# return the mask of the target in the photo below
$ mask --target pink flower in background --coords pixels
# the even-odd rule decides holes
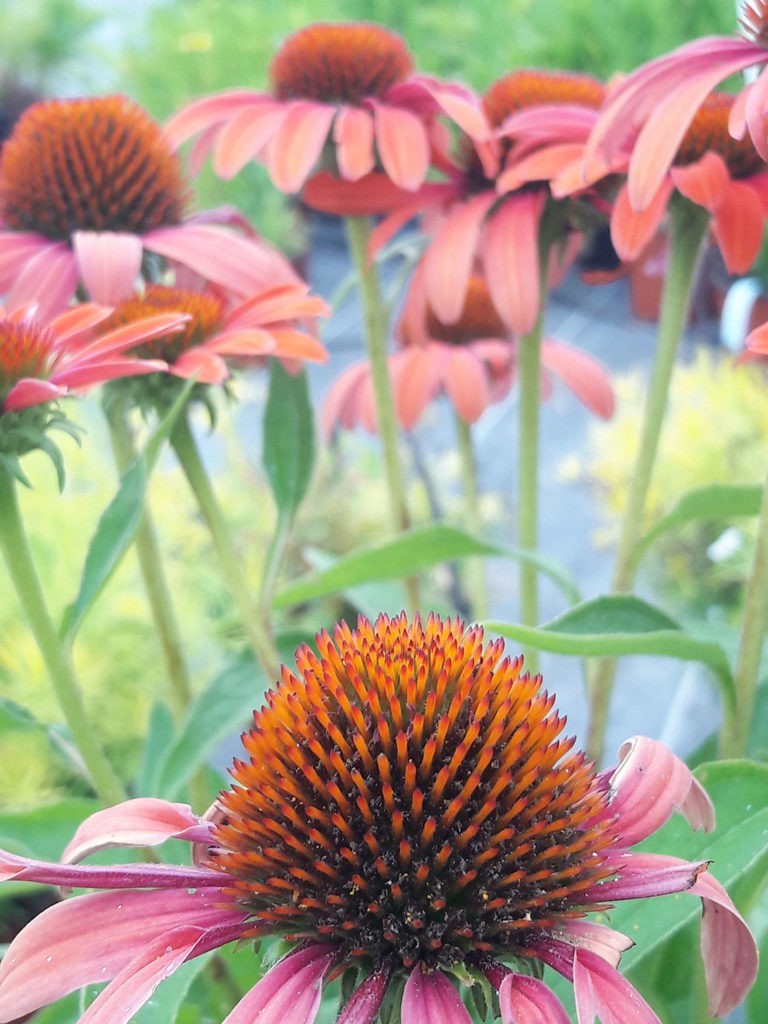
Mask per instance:
[[[449,325],[440,320],[426,297],[424,265],[420,264],[414,275],[396,331],[399,348],[388,358],[396,410],[400,425],[409,430],[414,427],[430,403],[442,392],[448,396],[460,417],[469,424],[477,421],[489,405],[506,397],[516,378],[517,351],[520,341],[514,339],[494,307],[486,282],[478,276],[470,278],[461,317]],[[544,338],[542,352],[544,398],[551,392],[552,375],[561,379],[592,412],[603,418],[611,417],[615,400],[607,371],[593,358],[562,342]],[[330,388],[323,407],[323,425],[329,434],[337,424],[349,429],[360,424],[372,433],[377,429],[374,397],[368,362],[357,363],[342,372]]]
[[[271,93],[237,89],[195,101],[173,116],[166,127],[166,135],[174,148],[198,134],[192,154],[193,167],[197,168],[212,150],[215,171],[224,178],[234,177],[252,158],[265,164],[276,187],[285,192],[299,192],[312,172],[324,168],[343,182],[357,182],[378,169],[400,189],[415,190],[423,183],[432,163],[433,152],[446,146],[445,130],[437,118],[442,114],[476,139],[487,137],[488,127],[477,97],[467,87],[414,73],[411,55],[401,37],[379,26],[362,23],[315,23],[292,34],[277,51],[270,68]]]
[[[320,298],[309,295],[307,286],[286,285],[266,290],[244,302],[227,303],[222,293],[213,290],[195,291],[150,284],[144,292],[120,304],[114,311],[111,322],[130,324],[153,313],[176,310],[186,315],[185,329],[155,338],[144,346],[144,353],[166,360],[170,374],[183,378],[195,377],[201,384],[220,384],[230,375],[228,360],[244,366],[272,355],[291,362],[299,360],[325,362],[329,356],[310,328],[315,317],[328,315],[328,305]]]
[[[618,767],[599,773],[573,746],[539,676],[522,674],[522,659],[505,657],[503,640],[484,643],[482,628],[430,615],[425,622],[402,615],[317,634],[317,653],[304,645],[242,737],[246,756],[232,766],[233,784],[202,819],[186,806],[146,797],[95,813],[80,826],[58,865],[0,851],[0,878],[98,890],[59,902],[32,920],[11,943],[0,965],[0,1021],[11,1021],[86,985],[107,983],[80,1019],[80,1024],[126,1024],[162,981],[186,961],[229,943],[275,934],[296,945],[239,1000],[223,1023],[313,1024],[326,978],[350,971],[353,989],[337,1018],[344,1024],[372,1024],[391,985],[403,1024],[470,1024],[459,990],[484,978],[498,991],[503,1024],[565,1024],[565,1012],[550,990],[519,967],[527,961],[548,965],[572,982],[579,1019],[659,1024],[655,1013],[616,968],[633,940],[588,916],[620,901],[688,891],[703,900],[702,949],[711,1015],[725,1015],[745,996],[757,973],[757,948],[749,929],[705,863],[631,850],[679,810],[695,828],[713,828],[713,808],[705,792],[683,762],[654,740],[636,736],[621,747]],[[105,847],[157,845],[170,838],[192,843],[195,867],[150,863],[84,867],[76,862]]]
[[[43,101],[25,110],[0,155],[0,289],[14,306],[43,299],[50,313],[65,308],[81,282],[92,300],[111,305],[132,294],[148,252],[244,297],[277,284],[300,282],[287,260],[251,232],[249,237],[227,226],[227,221],[242,225],[244,221],[228,212],[184,216],[191,192],[182,175],[180,163],[157,125],[141,107],[122,96]]]

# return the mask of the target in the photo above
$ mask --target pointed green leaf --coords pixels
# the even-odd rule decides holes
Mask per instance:
[[[269,390],[264,414],[263,433],[263,462],[281,518],[291,521],[305,494],[313,469],[315,453],[314,422],[305,371],[294,374],[287,373],[278,360],[272,360]]]
[[[185,402],[194,382],[190,380],[165,417],[154,430],[142,452],[122,476],[116,493],[99,520],[87,552],[78,594],[65,613],[61,629],[63,639],[71,643],[88,612],[127,551],[134,538],[143,514],[147,483],[161,450]]]
[[[554,561],[534,552],[494,545],[478,539],[463,531],[443,524],[434,524],[426,527],[415,528],[392,539],[356,552],[338,561],[326,570],[308,575],[282,588],[274,599],[274,608],[285,608],[319,597],[378,580],[398,579],[432,568],[440,563],[470,556],[497,556],[534,564],[541,572],[554,580],[570,600],[578,600],[578,588],[568,573]]]
[[[684,495],[668,514],[658,521],[654,526],[640,541],[635,553],[635,562],[639,561],[649,547],[662,535],[670,530],[696,520],[729,519],[738,516],[753,516],[759,513],[762,497],[762,488],[758,486],[714,484],[691,491]]]
[[[714,672],[725,700],[732,706],[734,699],[734,682],[726,653],[719,644],[689,635],[664,613],[638,598],[627,595],[601,597],[582,603],[541,628],[493,621],[485,622],[487,628],[524,645],[563,655],[592,656],[623,656],[635,654],[654,655],[704,663]]]

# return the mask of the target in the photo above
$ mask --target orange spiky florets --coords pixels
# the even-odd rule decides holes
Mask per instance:
[[[358,103],[368,97],[380,97],[393,85],[405,79],[413,69],[412,59],[406,45],[399,36],[377,25],[362,23],[335,24],[319,23],[300,30],[289,37],[274,57],[270,69],[270,76],[277,99],[309,98],[322,102]]]
[[[600,107],[605,96],[605,86],[596,79],[585,74],[530,69],[511,72],[491,84],[483,95],[483,103],[486,114],[494,127],[500,127],[506,118],[521,110],[546,104],[576,104],[596,109]]]
[[[0,321],[0,406],[13,386],[24,377],[43,378],[47,376],[50,368],[52,345],[52,339],[48,331],[24,321],[17,322],[5,319]]]
[[[0,163],[0,215],[9,229],[36,232],[51,239],[68,240],[74,231],[121,231],[141,234],[154,228],[180,223],[187,199],[187,188],[182,175],[180,161],[164,140],[160,126],[139,106],[121,95],[95,98],[45,101],[32,106],[23,114],[3,148]]]
[[[607,794],[582,754],[571,753],[572,740],[560,737],[564,724],[537,678],[521,674],[522,660],[505,658],[501,640],[483,646],[483,629],[431,615],[424,624],[400,615],[318,635],[318,655],[305,646],[298,652],[296,673],[286,670],[242,740],[251,760],[234,762],[234,787],[221,795],[210,863],[228,874],[231,894],[252,914],[252,935],[280,930],[291,940],[335,941],[346,958],[365,957],[370,961],[443,966],[493,950],[526,956],[528,942],[559,915],[579,915],[579,895],[609,874],[600,853],[614,840],[614,824],[603,815]]]
[[[163,359],[171,364],[185,351],[210,339],[222,325],[225,304],[215,295],[155,284],[149,284],[143,295],[138,295],[121,303],[115,310],[107,323],[110,328],[134,322],[159,313],[177,311],[188,315],[189,319],[182,330],[146,341],[135,351],[143,357]]]
[[[731,178],[742,178],[766,170],[766,165],[755,148],[750,136],[746,133],[742,139],[733,138],[728,129],[728,122],[734,99],[733,95],[725,93],[712,93],[704,101],[696,113],[684,137],[674,161],[678,166],[695,162],[711,151],[718,153],[727,163]]]

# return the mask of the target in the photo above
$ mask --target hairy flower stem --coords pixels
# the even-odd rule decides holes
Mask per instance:
[[[542,315],[540,311],[534,330],[520,339],[518,347],[519,398],[518,479],[518,543],[523,549],[534,551],[538,544],[538,497],[539,423],[541,372]],[[527,561],[520,564],[520,621],[524,626],[538,626],[538,568],[532,563]],[[525,652],[527,670],[533,673],[538,669],[537,651],[528,648]]]
[[[474,448],[470,425],[466,423],[460,415],[456,413],[457,444],[460,463],[460,469],[464,498],[464,506],[465,526],[472,532],[480,528],[480,513],[476,455]],[[487,589],[485,569],[485,561],[481,558],[472,558],[465,562],[464,578],[472,608],[472,617],[476,620],[482,620],[487,614]]]
[[[15,479],[0,466],[0,546],[10,577],[31,630],[43,659],[62,714],[85,765],[96,793],[106,806],[126,799],[125,790],[115,774],[87,716],[80,682],[76,674],[69,648],[63,645],[51,617],[30,548],[19,507]]]
[[[387,362],[387,346],[388,316],[382,296],[376,267],[369,259],[367,245],[370,233],[369,218],[347,217],[345,221],[351,254],[358,276],[365,326],[365,338],[371,369],[379,434],[381,439],[390,506],[391,523],[396,532],[406,531],[410,525],[398,437],[398,428]],[[410,577],[405,580],[408,601],[413,611],[419,607],[419,593],[416,577]]]
[[[720,742],[720,753],[722,758],[736,758],[745,756],[752,724],[754,704],[765,637],[768,630],[768,478],[764,488],[752,563],[747,584],[739,648],[734,674],[735,692],[735,705],[730,714],[726,711]]]
[[[240,558],[233,544],[227,523],[214,492],[188,420],[188,410],[182,410],[172,430],[170,441],[208,527],[224,579],[239,613],[250,644],[268,680],[273,681],[280,677],[280,659],[271,632],[271,624],[264,619],[243,575]]]
[[[181,718],[191,701],[192,687],[183,653],[183,643],[170,588],[167,581],[156,529],[147,503],[145,503],[141,522],[137,530],[134,542],[140,569],[152,616],[153,624],[158,636],[169,682],[170,704],[177,719]],[[124,473],[134,460],[137,454],[125,403],[117,397],[105,409],[115,462],[119,472]]]
[[[637,547],[642,535],[645,506],[656,458],[674,366],[687,321],[692,291],[703,243],[709,226],[709,213],[679,196],[669,207],[669,243],[667,268],[660,312],[655,361],[646,401],[638,451],[636,456],[620,527],[611,591],[616,595],[629,590],[635,578]],[[602,754],[616,667],[616,658],[601,658],[595,664],[588,681],[589,718],[587,749],[592,759],[599,760]]]

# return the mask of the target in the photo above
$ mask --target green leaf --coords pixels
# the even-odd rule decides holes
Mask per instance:
[[[219,742],[230,734],[245,726],[265,691],[265,678],[249,650],[234,660],[219,673],[195,699],[180,726],[177,737],[168,750],[157,771],[157,792],[167,799],[176,799],[187,782]]]
[[[149,1000],[131,1019],[132,1024],[158,1024],[158,1022],[173,1022],[187,997],[190,987],[209,961],[209,955],[202,955],[180,966],[156,988]]]
[[[46,725],[33,716],[25,707],[6,697],[0,697],[0,732],[22,729],[45,729]]]
[[[87,553],[78,594],[65,613],[61,629],[63,639],[70,643],[99,594],[119,564],[133,540],[143,514],[147,483],[161,450],[185,402],[194,382],[189,381],[165,417],[154,430],[142,452],[122,476],[116,493],[99,520]]]
[[[663,612],[635,597],[620,595],[601,597],[582,603],[541,628],[493,621],[484,623],[488,629],[528,646],[557,654],[584,656],[622,656],[636,654],[653,655],[703,663],[712,670],[720,686],[723,697],[732,707],[734,700],[734,683],[727,656],[720,644],[694,637],[682,631],[679,626]]]
[[[696,520],[730,519],[736,516],[750,516],[759,514],[762,497],[762,488],[757,486],[714,484],[688,492],[683,496],[670,512],[657,522],[654,526],[640,541],[635,552],[635,562],[639,561],[651,544],[668,531]]]
[[[291,521],[306,492],[314,465],[315,451],[314,420],[305,371],[294,374],[287,373],[278,360],[272,360],[269,391],[264,414],[263,431],[264,444],[263,462],[281,518]]]
[[[64,848],[83,819],[100,808],[98,802],[90,799],[73,797],[30,809],[0,811],[0,846],[22,855],[45,860],[58,860]]]
[[[578,588],[568,573],[555,562],[535,552],[497,546],[478,539],[463,531],[443,524],[434,524],[426,527],[416,528],[385,542],[363,549],[337,561],[333,566],[323,571],[308,575],[282,588],[274,598],[274,608],[286,608],[316,598],[374,581],[397,579],[429,569],[443,562],[466,557],[493,555],[534,564],[541,572],[554,580],[570,600],[579,600]]]
[[[160,777],[166,754],[174,742],[174,721],[170,710],[165,703],[159,701],[154,704],[150,714],[146,738],[136,782],[137,792],[143,795],[158,795],[160,791]]]

